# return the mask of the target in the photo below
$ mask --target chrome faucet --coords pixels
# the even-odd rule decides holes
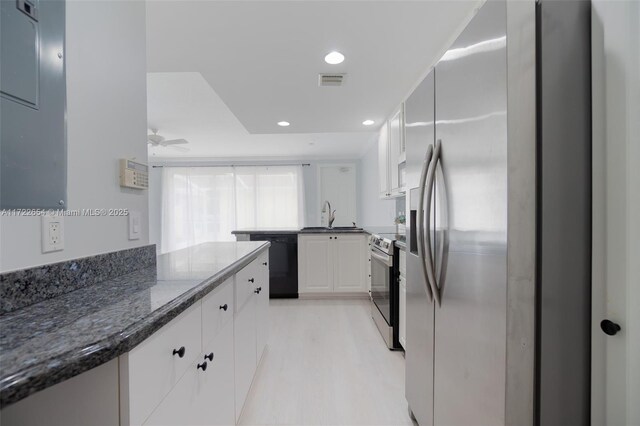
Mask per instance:
[[[331,205],[329,201],[327,199],[324,204],[322,211],[322,213],[326,213],[328,207],[328,228],[332,228],[333,223],[335,219],[335,216],[336,210],[331,211]]]

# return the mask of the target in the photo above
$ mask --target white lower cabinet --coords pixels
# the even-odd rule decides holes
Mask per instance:
[[[264,252],[257,258],[184,312],[179,315],[131,351],[121,356],[119,360],[120,402],[120,425],[234,425],[239,417],[268,338],[269,282],[268,252]]]
[[[366,240],[367,244],[366,248],[365,263],[365,270],[366,288],[367,292],[371,297],[371,282],[372,284],[371,275],[371,266],[372,268],[371,261],[371,236],[368,236]]]
[[[407,289],[406,286],[406,252],[400,249],[399,254],[399,342],[406,351],[406,298]]]
[[[259,288],[256,300],[256,358],[259,363],[267,343],[269,334],[269,295],[270,291],[269,286],[269,263],[268,254],[266,253],[258,257],[258,267],[259,271],[257,275]]]
[[[399,342],[406,351],[406,278],[402,275],[400,275],[399,280]]]
[[[247,396],[250,389],[255,372],[267,342],[268,334],[269,284],[269,276],[268,253],[264,253],[236,275],[236,287],[237,291],[236,308],[234,316],[235,388],[235,421],[239,420]]]
[[[127,398],[120,402],[128,409],[120,410],[126,421],[122,424],[135,425],[143,424],[147,418],[174,386],[187,370],[192,361],[202,352],[201,335],[201,310],[200,303],[196,303],[153,334],[148,338],[128,353],[120,357],[120,378],[126,385],[126,392]]]
[[[300,235],[298,238],[298,253],[299,293],[321,293],[333,291],[333,257],[331,251],[332,245],[328,235]]]
[[[239,419],[246,397],[249,391],[256,368],[257,363],[256,350],[256,307],[255,303],[245,303],[235,315],[234,320],[235,327],[234,332],[235,362],[235,421]]]
[[[336,235],[332,241],[333,246],[334,264],[334,283],[333,288],[334,292],[366,292],[365,264],[366,252],[366,236],[363,234],[343,234]]]
[[[367,289],[366,269],[367,241],[365,234],[332,234],[308,235],[304,234],[299,236],[298,243],[299,278],[299,293],[366,293]]]
[[[231,342],[233,338],[233,323],[228,323],[220,332],[189,365],[186,372],[169,394],[145,422],[145,425],[231,425],[235,423],[234,394],[228,391],[234,387],[234,376],[233,371],[230,367],[234,361],[234,351]]]

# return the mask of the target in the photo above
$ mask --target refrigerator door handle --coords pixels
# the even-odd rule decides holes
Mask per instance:
[[[430,235],[431,227],[431,216],[432,198],[434,185],[435,175],[437,164],[440,158],[441,150],[441,140],[437,140],[431,162],[428,169],[426,181],[426,200],[427,200],[425,216],[426,216],[426,231],[428,235]],[[440,292],[435,279],[435,271],[432,256],[432,248],[431,239],[427,238],[425,241],[427,254],[424,258],[433,296],[439,307],[441,303]]]
[[[432,286],[430,282],[425,261],[426,252],[424,230],[424,200],[427,172],[433,157],[433,146],[430,144],[427,148],[420,179],[419,188],[420,189],[419,196],[417,216],[417,247],[421,265],[421,269],[426,287],[426,292],[430,303],[433,299]]]

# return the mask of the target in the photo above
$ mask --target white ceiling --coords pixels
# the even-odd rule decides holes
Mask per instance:
[[[370,132],[345,133],[293,134],[249,134],[220,98],[198,72],[184,72],[180,73],[147,73],[148,109],[149,127],[158,129],[158,133],[168,139],[184,138],[189,141],[189,145],[179,145],[190,150],[184,153],[171,147],[149,147],[149,155],[156,158],[177,157],[182,159],[200,157],[262,159],[266,157],[275,158],[313,159],[344,158],[355,159],[361,156],[376,136]]]
[[[362,155],[371,142],[379,125],[407,95],[465,23],[480,0],[457,1],[155,1],[147,2],[148,114],[150,127],[155,125],[166,138],[187,138],[189,152],[183,153],[170,148],[150,148],[150,154],[159,157],[203,157],[356,158]],[[343,87],[318,87],[317,80],[319,72],[345,72],[347,76]],[[322,58],[331,50],[339,50],[347,57],[341,65],[327,65]],[[376,125],[369,129],[361,124],[364,119],[375,119]],[[292,123],[285,128],[275,124],[283,119]]]

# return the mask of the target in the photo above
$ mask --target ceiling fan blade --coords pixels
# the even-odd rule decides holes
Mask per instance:
[[[169,148],[182,152],[188,152],[189,150],[188,148],[176,145],[170,145],[166,147]]]
[[[149,134],[148,137],[148,141],[149,141],[154,144],[157,144],[163,141],[164,139],[165,138],[161,136],[156,134]]]
[[[165,140],[159,143],[164,146],[171,145],[185,144],[189,143],[187,140],[183,139],[174,139],[170,140]]]

